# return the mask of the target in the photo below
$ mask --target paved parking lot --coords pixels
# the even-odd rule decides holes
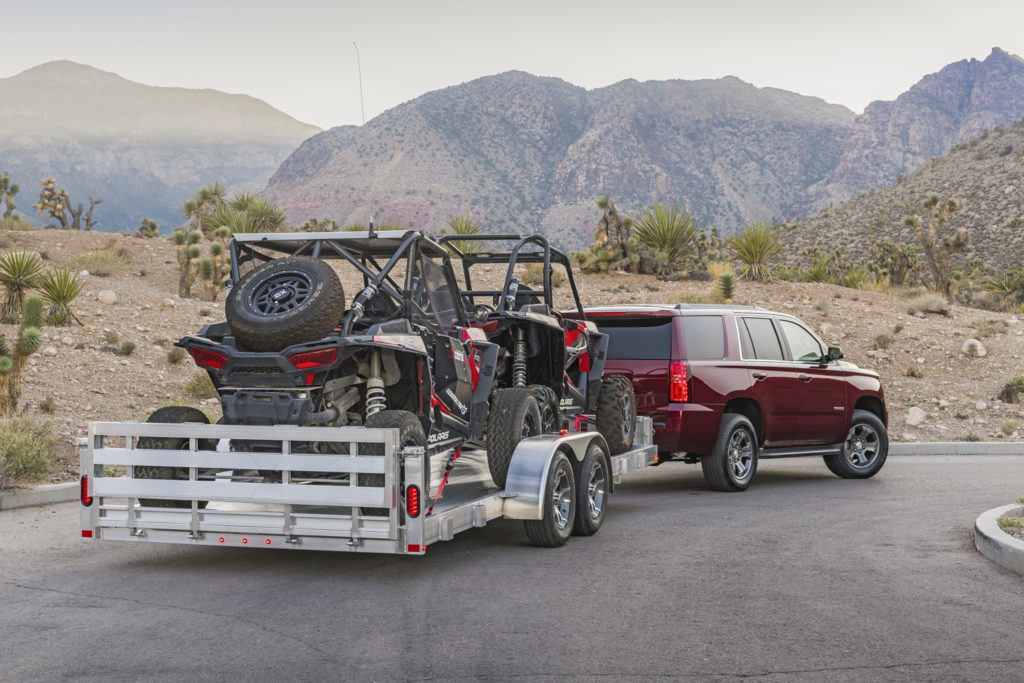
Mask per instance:
[[[989,562],[972,547],[972,524],[978,513],[1024,495],[1024,457],[996,456],[893,456],[879,476],[866,482],[837,480],[818,459],[763,462],[751,490],[738,495],[706,491],[698,467],[673,462],[623,480],[601,533],[554,550],[529,547],[519,522],[501,521],[435,546],[422,558],[86,542],[79,539],[77,503],[6,511],[0,514],[0,680],[281,680],[636,679],[661,678],[787,680],[1021,680],[1024,674],[1021,626],[1024,609],[1024,579]]]

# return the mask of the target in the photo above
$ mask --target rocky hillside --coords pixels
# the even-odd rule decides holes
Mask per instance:
[[[873,102],[855,121],[851,132],[844,144],[840,161],[825,179],[808,190],[806,208],[818,209],[832,202],[837,203],[863,191],[888,186],[901,175],[908,175],[930,159],[944,154],[957,144],[980,134],[986,129],[1007,124],[1024,116],[1024,59],[995,47],[984,61],[972,59],[950,64],[938,72],[928,75],[895,100]]]
[[[916,245],[917,241],[911,228],[903,227],[902,220],[905,215],[921,212],[921,201],[931,192],[938,192],[943,198],[956,197],[961,207],[947,222],[946,231],[967,228],[971,239],[970,251],[953,256],[954,262],[963,263],[965,258],[980,258],[987,273],[997,274],[1021,266],[1024,243],[1024,120],[997,128],[957,145],[946,155],[929,161],[911,176],[879,191],[870,191],[830,209],[824,209],[817,216],[788,227],[783,231],[787,250],[791,257],[799,256],[808,245],[829,249],[845,245],[848,254],[866,256],[866,246],[871,238],[883,238]]]
[[[184,386],[199,372],[188,358],[173,364],[168,356],[171,341],[198,330],[202,324],[223,319],[223,303],[176,298],[177,266],[168,239],[148,240],[83,232],[0,232],[0,250],[15,247],[37,249],[51,266],[68,264],[87,252],[105,249],[108,239],[127,252],[128,264],[108,277],[89,276],[75,309],[85,325],[45,329],[42,349],[31,358],[24,385],[23,415],[50,422],[65,444],[62,470],[54,474],[59,479],[74,473],[77,463],[71,444],[85,434],[88,420],[143,420],[150,412],[172,400],[196,406],[219,418],[219,401],[193,395]],[[769,285],[739,282],[735,301],[757,304],[799,316],[829,342],[843,347],[847,360],[880,372],[887,396],[893,440],[1024,439],[1024,406],[994,400],[1007,380],[1024,372],[1024,323],[1013,316],[953,306],[949,316],[912,316],[906,299],[884,293],[848,289],[830,285],[782,282]],[[614,273],[598,275],[579,275],[582,300],[589,305],[635,302],[668,303],[708,294],[708,283],[660,281],[650,277]],[[960,349],[968,338],[978,338],[987,349],[983,357],[966,356]],[[127,341],[135,345],[129,356],[113,353]],[[11,339],[16,327],[0,324],[0,333]],[[556,299],[570,300],[565,286],[556,290]],[[346,292],[360,291],[354,280],[346,282]]]
[[[734,228],[749,218],[788,215],[801,191],[824,178],[836,164],[854,117],[848,109],[785,91],[757,88],[732,77],[705,81],[623,82],[590,92],[560,80],[511,71],[424,95],[386,112],[361,127],[337,127],[306,140],[272,177],[267,190],[295,224],[324,214],[344,223],[369,220],[400,222],[416,228],[437,229],[449,214],[468,212],[491,229],[532,230],[540,227],[564,244],[581,244],[592,232],[594,199],[608,193],[627,213],[663,199],[691,208],[700,222]]]
[[[117,75],[68,61],[47,63],[0,81],[0,173],[7,171],[21,186],[18,213],[37,223],[42,221],[32,207],[39,193],[38,179],[53,175],[71,194],[73,202],[88,205],[89,195],[105,200],[96,210],[97,230],[116,231],[137,228],[143,217],[155,218],[164,232],[181,222],[180,204],[200,186],[217,180],[234,188],[260,189],[282,160],[318,128],[299,122],[259,100],[243,95],[231,95],[211,90],[152,87],[129,81]]]

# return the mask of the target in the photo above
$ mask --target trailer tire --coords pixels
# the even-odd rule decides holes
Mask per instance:
[[[419,419],[412,412],[401,410],[383,410],[369,416],[365,423],[364,427],[386,429],[395,428],[399,430],[399,438],[398,445],[400,449],[409,446],[427,447],[427,439]],[[360,483],[368,486],[383,487],[385,482],[384,474],[365,474],[360,476]],[[362,508],[361,512],[368,516],[388,516],[391,511],[387,508]],[[367,445],[367,455],[384,455],[382,444]],[[400,487],[400,481],[395,483]]]
[[[542,424],[542,416],[533,390],[527,387],[501,388],[494,394],[488,415],[486,430],[486,448],[488,465],[493,482],[501,489],[505,486],[511,458],[520,441],[524,438],[541,434]]]
[[[225,304],[226,321],[239,346],[252,351],[278,351],[290,345],[318,340],[327,336],[343,318],[345,304],[344,292],[337,273],[326,263],[317,259],[298,257],[285,257],[262,264],[240,278],[227,297]]]
[[[620,375],[610,375],[603,378],[599,395],[596,414],[597,428],[607,442],[612,455],[623,453],[631,448],[634,440],[636,426],[636,399],[631,380],[627,377]]]
[[[600,529],[607,510],[610,478],[608,462],[602,448],[593,442],[588,448],[586,455],[579,469],[579,478],[576,484],[577,494],[575,519],[573,534],[580,536],[591,536]]]
[[[193,422],[209,424],[209,419],[201,410],[186,406],[165,406],[154,411],[147,419],[146,423],[179,424]],[[188,469],[156,466],[135,466],[132,471],[133,478],[172,480],[188,479],[189,474]],[[142,448],[173,450],[187,449],[189,444],[188,439],[175,438],[139,437],[137,447]],[[186,508],[191,507],[190,501],[149,499],[139,498],[139,504],[146,507]],[[207,505],[207,501],[198,501],[198,507],[203,510]],[[202,447],[212,450],[211,444],[203,443]]]
[[[558,452],[554,457],[549,467],[541,500],[543,515],[542,520],[529,520],[523,522],[530,544],[540,547],[558,547],[564,545],[572,534],[575,517],[576,501],[575,479],[572,466],[564,453]]]

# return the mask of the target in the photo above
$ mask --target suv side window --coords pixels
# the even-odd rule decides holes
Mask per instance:
[[[802,326],[790,321],[779,319],[779,325],[788,343],[792,356],[792,360],[802,362],[817,362],[823,357],[824,353],[820,344],[812,334]]]
[[[753,349],[755,358],[761,360],[784,360],[782,348],[773,324],[769,318],[741,318],[741,324],[746,326]]]
[[[725,356],[725,340],[722,316],[687,316],[682,317],[686,354],[687,360],[722,360]]]

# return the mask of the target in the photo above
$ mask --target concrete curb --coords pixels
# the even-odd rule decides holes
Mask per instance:
[[[68,482],[64,483],[44,485],[28,489],[22,489],[0,492],[0,511],[10,509],[73,501],[79,498],[79,482]]]
[[[975,525],[975,546],[980,553],[992,561],[1006,568],[1024,576],[1024,542],[1002,531],[997,522],[999,517],[1021,517],[1024,513],[1024,505],[1012,504],[985,511],[977,519]]]
[[[912,442],[890,443],[889,455],[983,455],[1016,456],[1024,455],[1024,442],[961,442]]]

